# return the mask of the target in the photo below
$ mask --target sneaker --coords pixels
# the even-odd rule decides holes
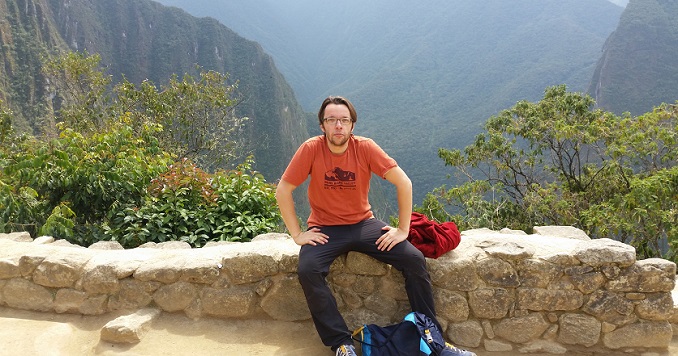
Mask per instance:
[[[335,356],[357,356],[355,349],[353,345],[342,345],[336,349],[336,353]]]
[[[441,355],[446,356],[478,356],[473,352],[469,351],[458,348],[449,343],[446,343],[446,346],[442,351]]]

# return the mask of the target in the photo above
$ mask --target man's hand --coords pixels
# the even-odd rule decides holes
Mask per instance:
[[[308,244],[314,246],[318,244],[326,244],[329,238],[326,234],[322,233],[319,228],[312,228],[306,231],[303,231],[293,238],[296,244],[300,245],[304,245]]]
[[[376,242],[378,249],[382,251],[389,251],[396,245],[401,242],[406,240],[410,231],[405,231],[400,229],[389,226],[386,226],[381,229],[386,231]]]

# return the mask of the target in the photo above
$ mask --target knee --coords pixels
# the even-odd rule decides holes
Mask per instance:
[[[298,263],[297,272],[299,280],[302,284],[302,285],[306,282],[311,280],[320,275],[321,277],[322,272],[318,263],[313,259],[304,259],[300,258]]]
[[[421,252],[417,250],[418,253],[414,253],[406,255],[402,260],[402,269],[403,273],[408,274],[420,275],[421,274],[428,274],[427,269],[426,259]]]
[[[406,254],[404,259],[405,259],[407,265],[413,267],[421,267],[426,268],[426,259],[423,254],[422,252],[417,249],[415,249],[410,251],[410,253]]]

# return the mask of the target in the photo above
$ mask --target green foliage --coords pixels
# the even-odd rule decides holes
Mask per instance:
[[[76,224],[76,215],[65,203],[61,203],[54,208],[44,224],[40,229],[39,235],[56,236],[69,240],[73,240],[74,236],[74,228]]]
[[[678,208],[675,167],[678,159],[678,106],[662,105],[650,113],[637,117],[619,116],[593,108],[594,102],[589,96],[570,92],[563,85],[547,88],[543,99],[536,103],[522,101],[487,121],[484,132],[477,136],[474,142],[463,150],[438,150],[446,165],[455,167],[457,176],[466,182],[452,189],[440,188],[430,193],[421,209],[438,216],[453,217],[446,209],[456,214],[455,219],[462,228],[488,227],[493,229],[507,227],[529,231],[536,225],[572,225],[586,230],[594,237],[616,238],[635,246],[640,257],[667,256],[673,258],[678,247],[667,253],[660,242],[678,243],[676,212]]]
[[[179,157],[189,158],[202,166],[212,169],[223,166],[232,161],[245,158],[244,142],[241,136],[247,118],[238,118],[233,111],[238,103],[236,94],[237,84],[228,85],[228,75],[212,71],[201,71],[199,81],[187,74],[180,79],[175,75],[170,78],[168,84],[157,87],[150,81],[143,81],[138,88],[127,80],[115,86],[116,99],[114,109],[118,114],[129,113],[133,118],[133,122],[142,122],[151,121],[165,128],[158,136],[163,146]]]
[[[187,74],[180,80],[173,76],[167,85],[159,88],[147,81],[138,88],[126,81],[108,90],[110,79],[97,69],[99,57],[85,54],[70,53],[46,63],[44,73],[51,78],[59,98],[56,124],[50,129],[59,135],[55,139],[14,136],[11,131],[11,111],[0,106],[1,140],[8,143],[0,148],[0,193],[0,228],[4,231],[28,230],[33,234],[48,234],[85,246],[103,239],[116,239],[129,248],[151,241],[182,240],[199,247],[211,240],[248,241],[257,234],[277,228],[279,221],[273,189],[260,174],[250,171],[254,161],[249,159],[235,170],[208,174],[185,157],[194,157],[212,168],[243,154],[237,136],[244,120],[233,116],[235,85],[226,85],[227,76],[214,72],[202,72],[198,82]],[[182,159],[171,166],[177,155]]]
[[[13,212],[2,219],[6,230],[16,231],[17,226],[36,224],[32,232],[49,232],[59,238],[66,238],[76,243],[87,245],[101,238],[92,226],[104,221],[109,211],[117,206],[140,202],[145,194],[146,187],[153,177],[166,170],[171,161],[170,155],[161,149],[154,135],[161,128],[148,124],[140,136],[125,122],[129,118],[122,118],[118,123],[110,125],[109,130],[86,137],[70,129],[64,129],[59,138],[48,142],[32,139],[21,140],[14,153],[8,155],[1,179],[7,183],[5,189],[9,194],[4,198]]]
[[[53,84],[56,95],[55,114],[58,123],[86,136],[102,130],[119,117],[129,117],[129,123],[139,135],[147,124],[160,125],[164,130],[157,130],[155,135],[163,148],[179,157],[185,157],[211,168],[219,167],[238,158],[244,158],[243,141],[239,135],[247,118],[239,118],[233,113],[238,101],[236,97],[237,84],[228,85],[228,75],[212,71],[200,71],[199,81],[186,73],[180,81],[174,74],[167,84],[159,87],[147,80],[136,86],[125,79],[110,90],[111,77],[105,75],[98,67],[101,56],[94,54],[70,52],[47,61],[43,69],[45,75]],[[47,133],[55,128],[46,128]]]
[[[4,145],[6,140],[12,133],[12,116],[13,114],[11,110],[5,106],[5,104],[0,99],[0,146]]]
[[[37,227],[41,225],[41,221],[46,220],[39,213],[43,208],[44,202],[38,200],[38,195],[36,191],[29,187],[21,187],[18,191],[9,185],[0,180],[0,232],[26,231],[34,235],[37,233]]]
[[[270,231],[276,228],[279,222],[279,214],[275,204],[274,187],[266,183],[260,174],[249,171],[253,162],[249,160],[231,171],[220,171],[212,175],[208,174],[189,161],[185,160],[171,166],[167,172],[152,181],[148,189],[148,194],[141,206],[128,206],[114,213],[110,221],[105,227],[106,235],[127,247],[134,247],[147,242],[184,241],[195,247],[203,246],[207,241],[249,241],[258,234]]]
[[[663,256],[678,262],[678,165],[668,169],[662,169],[650,175],[643,174],[633,177],[630,182],[630,188],[628,192],[613,197],[608,201],[596,205],[584,213],[587,225],[592,227],[597,233],[603,236],[617,236],[626,241],[637,248],[640,255],[645,257],[656,256],[662,249],[661,240],[666,239],[671,249]]]
[[[105,93],[111,82],[111,77],[105,75],[98,67],[100,60],[100,56],[96,54],[90,55],[86,52],[68,52],[62,55],[47,60],[42,68],[44,75],[52,85],[56,95],[54,108],[57,122],[63,122],[66,126],[83,134],[93,133],[103,128],[106,123],[111,118],[109,101],[110,97]],[[54,128],[45,128],[49,131]]]

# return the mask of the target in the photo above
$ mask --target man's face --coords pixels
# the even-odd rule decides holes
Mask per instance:
[[[332,152],[342,152],[345,150],[354,126],[347,106],[339,104],[330,104],[326,106],[324,113],[324,123],[320,126],[326,137],[329,146]],[[347,118],[349,122],[345,122]]]

